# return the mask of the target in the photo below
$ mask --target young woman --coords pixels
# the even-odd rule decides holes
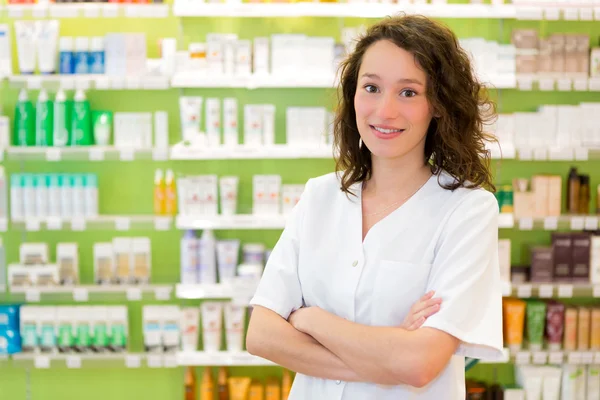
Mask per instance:
[[[493,188],[485,142],[490,139],[483,132],[482,109],[489,111],[491,106],[454,34],[444,26],[423,17],[407,16],[386,19],[371,27],[342,66],[340,103],[335,125],[335,143],[339,152],[336,173],[310,180],[266,266],[264,276],[251,303],[254,307],[247,338],[247,350],[297,372],[290,400],[426,400],[464,400],[464,356],[493,359],[500,356],[502,347],[501,294],[499,286],[497,243],[497,203],[493,195],[482,187]],[[438,311],[429,299],[418,300],[433,290],[442,304]],[[418,322],[418,330],[407,326],[405,319]],[[426,321],[415,309],[426,309]]]

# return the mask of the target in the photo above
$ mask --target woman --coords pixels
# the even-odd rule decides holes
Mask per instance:
[[[447,28],[424,17],[406,16],[386,19],[371,27],[342,66],[340,103],[335,124],[335,143],[339,152],[336,173],[309,180],[305,190],[269,260],[253,301],[254,309],[247,337],[248,351],[298,372],[289,398],[293,400],[342,400],[464,399],[464,357],[496,359],[502,350],[502,329],[497,246],[497,203],[493,195],[481,187],[493,188],[485,142],[490,139],[483,132],[483,119],[480,110],[491,106],[454,34]],[[440,309],[424,321],[419,315],[421,328],[411,330],[402,325],[404,318],[416,316],[408,310],[426,293],[433,291],[442,302]]]

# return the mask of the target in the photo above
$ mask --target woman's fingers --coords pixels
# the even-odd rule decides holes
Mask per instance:
[[[417,314],[435,305],[439,305],[442,301],[441,298],[430,298],[432,299],[422,300],[416,303],[413,307],[412,313]]]

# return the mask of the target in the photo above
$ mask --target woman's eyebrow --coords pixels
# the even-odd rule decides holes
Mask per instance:
[[[423,86],[423,82],[422,84],[418,79],[412,78],[402,78],[397,81],[399,83],[409,83],[416,84],[422,86]],[[361,75],[361,79],[362,78],[381,79],[378,74],[370,73],[365,73]]]

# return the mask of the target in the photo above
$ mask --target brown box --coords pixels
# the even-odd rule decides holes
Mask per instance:
[[[514,218],[518,219],[525,217],[532,217],[534,212],[534,196],[533,192],[513,192],[513,212]]]
[[[536,246],[531,248],[531,262],[530,281],[537,283],[545,283],[552,282],[554,265],[553,260],[553,249],[550,247],[540,247]]]
[[[537,175],[532,177],[531,182],[534,200],[533,203],[533,217],[546,217],[548,214],[549,184],[549,180],[547,176]]]
[[[548,177],[548,216],[555,216],[557,217],[561,215],[562,203],[562,177],[558,175],[553,175]]]
[[[576,56],[577,57],[578,65],[578,74],[582,75],[589,76],[590,60],[590,54],[589,50],[585,52],[578,52]]]
[[[571,233],[572,241],[572,278],[573,282],[590,282],[590,268],[591,246],[591,234],[586,232]]]
[[[516,58],[516,74],[533,74],[537,73],[538,69],[538,63],[537,56],[533,55],[516,55],[515,60]]]
[[[555,282],[571,282],[572,278],[572,239],[570,233],[552,233],[552,241],[554,261],[554,273],[553,277]]]
[[[538,31],[534,29],[516,29],[512,31],[511,37],[511,41],[516,48],[525,49],[538,49],[539,36]]]
[[[552,72],[556,74],[563,74],[565,71],[565,63],[566,59],[565,54],[565,35],[559,34],[555,34],[550,36],[549,40],[550,40],[552,51]]]
[[[579,53],[589,53],[590,47],[590,35],[581,34],[577,36],[577,50],[575,50]]]

